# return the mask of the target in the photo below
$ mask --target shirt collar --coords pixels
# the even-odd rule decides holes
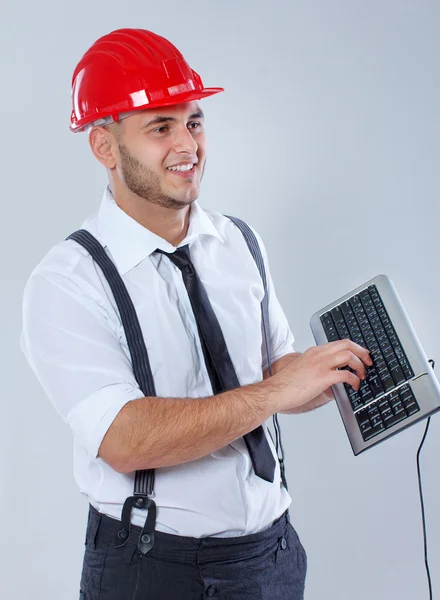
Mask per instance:
[[[117,204],[108,186],[104,192],[98,215],[98,228],[102,238],[104,247],[108,247],[120,274],[125,274],[157,249],[172,253],[176,248],[171,244],[142,225],[122,210]],[[213,236],[224,242],[223,238],[207,214],[195,200],[191,206],[189,226],[185,239],[180,243],[179,247],[190,243],[201,235],[208,235]]]

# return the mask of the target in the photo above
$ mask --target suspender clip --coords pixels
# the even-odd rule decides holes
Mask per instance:
[[[148,512],[144,526],[139,536],[138,545],[139,552],[144,555],[154,547],[154,533],[156,521],[156,513],[157,511],[156,504],[150,496],[155,494],[145,495],[138,495],[130,496],[126,499],[122,510],[121,521],[121,529],[116,533],[115,548],[126,546],[130,535],[131,527],[131,516],[132,508],[146,509]]]

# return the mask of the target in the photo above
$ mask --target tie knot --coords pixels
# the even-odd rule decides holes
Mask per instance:
[[[172,253],[168,253],[162,250],[158,249],[156,251],[169,257],[169,258],[182,272],[188,275],[192,275],[194,272],[194,268],[190,259],[189,249],[189,245],[185,245],[185,246],[178,248]]]

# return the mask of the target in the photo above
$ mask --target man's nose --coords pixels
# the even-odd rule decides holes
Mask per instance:
[[[195,154],[198,148],[198,145],[195,140],[191,133],[186,126],[178,129],[175,131],[174,146],[176,152],[185,152],[189,154]]]

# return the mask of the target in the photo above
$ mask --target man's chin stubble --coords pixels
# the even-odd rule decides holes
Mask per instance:
[[[182,200],[162,193],[157,195],[157,192],[152,194],[148,191],[144,189],[144,193],[138,194],[141,197],[148,202],[168,209],[175,210],[180,210],[190,205],[198,198],[198,194],[197,194],[189,199]]]

